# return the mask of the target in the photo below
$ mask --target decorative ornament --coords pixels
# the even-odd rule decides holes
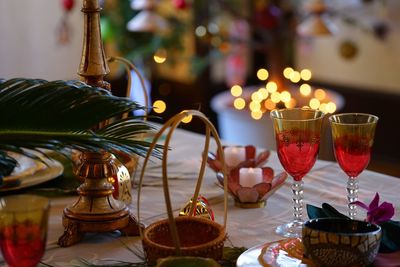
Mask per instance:
[[[172,2],[176,9],[178,9],[182,10],[187,8],[188,6],[187,2],[185,1],[187,0],[172,0]]]
[[[278,7],[270,4],[258,10],[256,8],[255,15],[255,20],[256,24],[260,26],[269,30],[274,29],[276,29],[279,25],[282,15],[282,10]]]
[[[193,215],[195,216],[199,216],[207,219],[214,220],[214,214],[210,206],[208,201],[205,197],[200,195],[197,199],[196,207],[193,211]],[[179,216],[189,216],[190,209],[192,205],[193,201],[193,199],[192,199],[179,211]]]
[[[59,25],[57,28],[57,42],[62,45],[67,44],[70,42],[71,35],[72,31],[71,26],[70,26],[68,21],[68,17],[70,13],[73,9],[75,5],[75,0],[62,0],[62,7],[64,12]]]
[[[286,172],[282,172],[275,176],[274,175],[274,171],[269,167],[262,167],[262,182],[256,184],[251,187],[242,186],[240,183],[239,172],[240,169],[235,169],[230,172],[228,176],[228,191],[235,201],[235,205],[241,208],[261,208],[265,206],[268,198],[277,190],[283,185],[285,181],[288,176]],[[222,187],[224,181],[221,173],[217,173],[217,178]]]
[[[250,29],[249,25],[247,21],[242,19],[237,19],[232,22],[231,27],[229,31],[229,38],[233,40],[230,50],[225,62],[226,68],[226,82],[229,88],[236,84],[241,85],[245,84],[249,69],[249,55],[250,53],[248,44],[250,43]]]
[[[282,186],[287,177],[287,173],[283,172],[275,176],[272,168],[268,167],[261,167],[262,175],[262,182],[258,183],[251,187],[242,186],[239,181],[240,179],[240,168],[255,168],[263,165],[268,159],[270,155],[270,151],[264,151],[258,154],[255,146],[248,145],[244,146],[245,152],[245,160],[239,163],[235,166],[228,166],[227,161],[225,165],[228,169],[229,173],[227,177],[228,181],[228,193],[234,198],[236,206],[243,208],[260,208],[265,206],[267,198],[271,196],[274,192]],[[222,163],[220,153],[214,154],[209,151],[207,161],[208,166],[216,172],[217,178],[222,187],[224,183],[224,179],[222,173],[221,174],[223,162]],[[228,155],[224,152],[226,161]],[[226,146],[222,147],[225,151]]]
[[[325,4],[322,0],[315,0],[305,6],[305,8],[308,13],[306,19],[297,26],[297,33],[301,36],[314,36],[327,35],[331,35],[336,31],[333,27],[333,23],[329,21],[327,16],[325,16],[327,12],[327,8]]]
[[[372,27],[374,35],[380,40],[383,41],[385,40],[390,32],[390,29],[387,23],[383,22],[375,22]]]
[[[156,5],[154,0],[131,0],[131,8],[134,10],[142,10],[137,14],[129,21],[127,25],[127,29],[132,32],[162,32],[168,30],[168,23],[162,16],[158,15],[155,11],[155,7]]]
[[[227,166],[229,172],[234,169],[245,168],[243,167],[249,168],[249,167],[253,168],[261,166],[267,161],[270,155],[270,151],[264,151],[258,154],[257,155],[257,150],[255,146],[251,145],[246,145],[248,146],[244,146],[245,152],[245,160],[239,163],[235,166]],[[221,157],[218,152],[215,154],[209,151],[207,161],[208,166],[216,172],[221,172],[223,163],[221,161]],[[223,149],[227,148],[223,145]],[[242,146],[237,146],[240,147]]]
[[[358,53],[358,48],[356,44],[352,41],[348,40],[344,40],[346,41],[341,42],[339,46],[339,52],[342,57],[347,60],[353,59]]]

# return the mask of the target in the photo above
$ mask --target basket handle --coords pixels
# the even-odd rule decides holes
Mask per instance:
[[[127,79],[126,97],[130,97],[131,90],[132,78],[130,74],[131,70],[133,70],[138,77],[140,81],[142,90],[145,100],[145,113],[144,120],[146,120],[148,114],[149,106],[149,98],[147,93],[147,89],[145,85],[144,79],[143,77],[135,65],[131,62],[123,57],[113,56],[106,59],[110,63],[114,62],[118,62],[122,63],[124,67],[127,74],[128,80]],[[127,118],[128,117],[128,113],[124,113],[126,114],[123,114],[123,118]]]
[[[213,135],[218,147],[218,152],[223,159],[224,157],[222,146],[218,133],[214,126],[202,112],[195,110],[184,110],[168,120],[156,134],[152,143],[150,144],[148,152],[144,160],[142,169],[139,181],[137,203],[137,209],[138,221],[140,224],[140,201],[141,191],[145,170],[153,149],[154,149],[158,140],[168,127],[169,129],[164,145],[162,163],[162,170],[164,194],[172,239],[175,246],[177,255],[181,254],[179,238],[171,203],[169,191],[167,171],[168,153],[168,147],[174,130],[177,128],[184,118],[190,115],[200,118],[206,126],[206,134],[201,165],[194,194],[192,199],[196,200],[198,197],[204,175],[209,147],[211,133]],[[223,161],[222,171],[224,176],[224,207],[223,228],[226,229],[228,200],[227,193],[228,187],[226,175],[227,172],[224,160]],[[193,201],[190,209],[189,216],[192,216],[196,205],[196,201]],[[143,239],[143,229],[139,230],[141,239]]]

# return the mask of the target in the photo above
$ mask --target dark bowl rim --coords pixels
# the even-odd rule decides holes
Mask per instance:
[[[354,220],[343,218],[314,218],[316,219],[311,219],[304,222],[303,224],[303,228],[306,228],[326,233],[333,233],[338,235],[355,236],[361,236],[373,234],[377,234],[382,231],[381,227],[377,224],[365,221],[358,220]],[[326,221],[334,221],[341,222],[352,221],[361,224],[371,225],[377,228],[376,230],[363,232],[361,233],[356,233],[330,231],[322,230],[311,227],[308,224],[319,220]]]

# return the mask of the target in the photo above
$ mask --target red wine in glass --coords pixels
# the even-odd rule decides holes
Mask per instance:
[[[32,267],[37,265],[42,257],[44,253],[46,240],[42,233],[43,232],[40,228],[40,225],[30,224],[32,225],[26,224],[28,225],[17,224],[19,225],[10,225],[3,229],[3,233],[0,239],[0,245],[3,256],[8,265],[14,267]]]
[[[362,137],[355,135],[357,136],[346,136],[338,138],[334,141],[334,150],[336,158],[339,164],[342,169],[348,176],[353,177],[357,177],[368,165],[370,160],[371,150],[368,140]]]
[[[315,163],[319,148],[319,142],[309,143],[311,142],[306,142],[298,143],[298,142],[286,144],[277,140],[278,148],[278,156],[281,163],[286,171],[297,181],[301,180],[311,169]]]
[[[378,117],[373,115],[361,113],[344,113],[330,116],[329,120],[331,125],[334,150],[335,156],[338,163],[341,168],[348,176],[347,187],[348,211],[349,217],[353,219],[357,214],[357,208],[355,204],[353,204],[358,198],[358,176],[369,164],[371,153],[371,148],[373,143],[376,126],[378,121]]]
[[[324,115],[323,111],[306,108],[289,108],[287,109],[278,109],[270,112],[270,116],[273,122],[277,148],[277,153],[280,161],[285,170],[292,176],[294,180],[292,185],[294,218],[291,222],[281,225],[276,228],[276,233],[286,237],[300,237],[303,224],[302,214],[303,208],[303,183],[302,179],[312,168],[316,161],[319,148],[321,127]]]
[[[4,259],[8,266],[15,267],[32,267],[37,266],[43,256],[45,251],[47,232],[49,209],[50,205],[48,199],[40,196],[20,194],[21,195],[12,195],[0,198],[0,248]]]

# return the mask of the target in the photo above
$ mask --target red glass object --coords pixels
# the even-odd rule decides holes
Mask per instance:
[[[280,225],[276,228],[276,233],[286,237],[300,237],[302,229],[303,223],[302,215],[303,211],[303,187],[304,183],[302,179],[311,169],[316,161],[319,148],[321,128],[324,115],[323,111],[304,108],[289,108],[285,109],[277,109],[270,112],[270,115],[273,122],[277,148],[277,153],[280,161],[283,167],[293,178],[292,190],[293,208],[293,212],[294,218],[291,222]]]
[[[62,0],[62,5],[65,11],[67,11],[67,12],[72,10],[75,4],[75,1],[73,0]]]
[[[19,195],[12,195],[0,198],[0,248],[4,259],[8,266],[15,267],[32,267],[37,266],[44,254],[46,243],[48,221],[49,209],[49,200],[43,197],[32,195],[27,195],[21,194]]]
[[[373,144],[376,126],[379,118],[374,115],[362,113],[344,113],[340,114],[331,115],[329,119],[331,127],[335,156],[339,165],[348,176],[346,191],[347,191],[348,207],[349,218],[354,219],[357,214],[357,207],[355,203],[358,199],[358,189],[359,189],[357,176],[369,165],[371,150]]]
[[[44,254],[46,241],[46,236],[41,229],[40,225],[26,221],[25,223],[21,224],[10,225],[3,229],[2,235],[0,238],[0,245],[3,256],[6,262],[13,267],[32,267],[37,265]]]
[[[315,163],[319,148],[319,142],[297,142],[285,143],[284,138],[280,133],[277,137],[277,142],[278,156],[280,161],[284,168],[296,181],[300,181],[311,169]]]
[[[352,177],[356,177],[368,166],[370,159],[371,148],[369,144],[370,140],[363,138],[359,136],[344,136],[335,140],[334,141],[334,150],[336,158],[339,164],[342,169],[347,175]]]

